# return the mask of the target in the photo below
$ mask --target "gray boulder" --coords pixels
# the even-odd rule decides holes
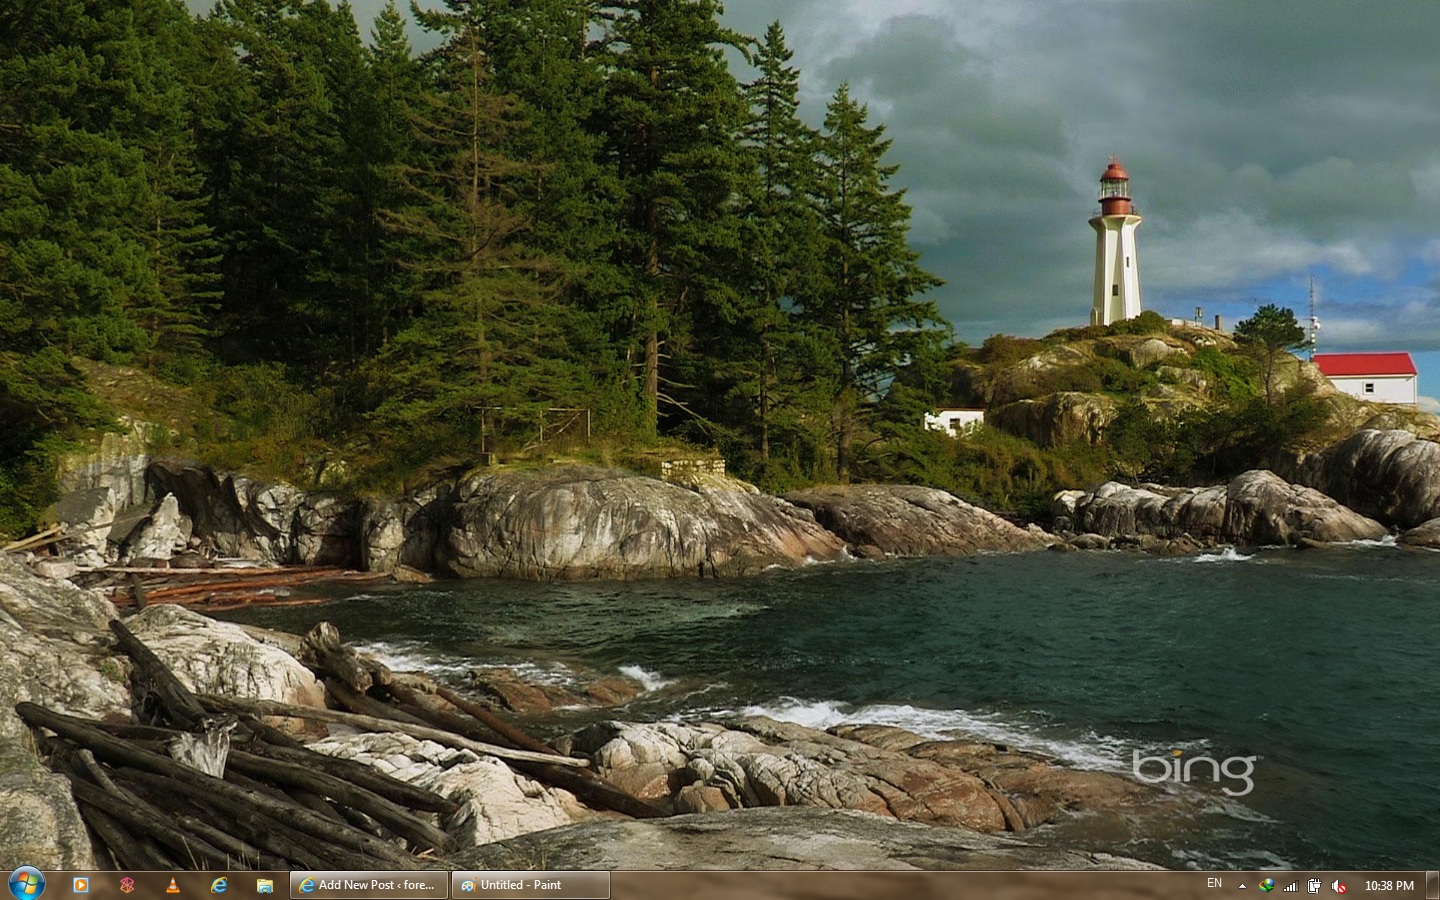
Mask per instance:
[[[460,484],[450,528],[438,555],[445,568],[461,577],[501,576],[531,578],[637,578],[693,575],[699,572],[726,575],[753,573],[773,565],[796,566],[814,559],[833,559],[843,554],[843,542],[819,526],[810,514],[776,498],[737,490],[697,491],[628,472],[586,467],[565,467],[533,472],[506,472],[469,479]]]
[[[967,503],[942,490],[912,485],[834,485],[806,489],[785,494],[783,499],[813,512],[817,521],[855,547],[877,546],[883,553],[900,556],[963,555],[986,551],[1023,551],[1043,548],[1049,541],[1014,525],[991,512]]]
[[[1316,453],[1301,457],[1294,466],[1294,480],[1317,489],[1362,513],[1402,528],[1412,528],[1440,516],[1440,444],[1419,438],[1409,431],[1365,429]]]
[[[1172,539],[1185,535],[1202,540],[1256,544],[1298,544],[1304,541],[1341,542],[1384,538],[1387,529],[1315,490],[1288,483],[1268,470],[1253,470],[1236,477],[1228,485],[1185,489],[1154,486],[1132,487],[1110,481],[1075,502],[1076,530],[1115,538],[1149,536]]]
[[[54,512],[56,521],[68,537],[66,545],[81,566],[101,566],[114,559],[109,542],[109,537],[119,506],[114,488],[109,486],[82,489],[63,496],[56,506]]]
[[[1119,413],[1114,399],[1102,394],[1075,392],[1059,392],[1036,399],[1027,399],[990,409],[986,414],[986,424],[1027,439],[1044,448],[1074,443],[1098,444],[1109,426]]]
[[[309,746],[319,753],[366,763],[399,780],[427,789],[459,804],[461,810],[441,822],[459,847],[475,846],[597,818],[599,814],[587,809],[570,792],[541,784],[511,770],[502,760],[394,733],[369,733],[330,737]]]
[[[952,828],[936,828],[904,823],[860,812],[809,807],[780,807],[637,821],[604,821],[568,826],[474,848],[446,860],[454,868],[482,870],[521,870],[542,867],[557,870],[759,870],[1156,869],[1160,867],[1121,857],[1033,845],[1022,840]],[[851,875],[845,884],[857,895],[891,896],[895,887],[882,876]],[[730,894],[740,895],[750,883],[741,881]],[[868,888],[859,879],[874,879]]]

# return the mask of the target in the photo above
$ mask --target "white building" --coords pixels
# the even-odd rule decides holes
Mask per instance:
[[[1093,305],[1090,320],[1091,325],[1108,325],[1138,316],[1142,310],[1138,260],[1135,239],[1136,230],[1143,220],[1131,203],[1128,175],[1114,156],[1100,180],[1100,213],[1088,221],[1097,233],[1096,264]]]
[[[933,413],[924,415],[922,424],[925,428],[957,436],[974,431],[984,423],[984,409],[943,408],[937,410]]]
[[[1331,353],[1314,355],[1313,362],[1338,390],[1362,400],[1377,402],[1415,405],[1418,401],[1417,371],[1409,352],[1379,352],[1375,353]]]

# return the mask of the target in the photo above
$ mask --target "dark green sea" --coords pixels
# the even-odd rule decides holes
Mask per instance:
[[[1179,828],[1097,847],[1175,867],[1426,868],[1440,857],[1440,553],[1363,545],[1325,550],[1258,550],[1170,560],[1122,553],[992,555],[960,559],[825,565],[731,581],[551,584],[481,580],[344,593],[320,606],[246,610],[229,618],[297,630],[329,618],[348,640],[461,683],[469,665],[514,665],[538,677],[564,679],[575,665],[641,675],[653,689],[615,717],[689,719],[745,710],[823,727],[846,721],[893,723],[931,736],[974,736],[1048,753],[1076,766],[1129,772],[1135,755],[1254,756],[1253,792],[1230,799],[1210,784],[1175,787],[1205,800],[1207,812]]]

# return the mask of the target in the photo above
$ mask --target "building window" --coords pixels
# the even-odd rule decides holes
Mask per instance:
[[[1112,284],[1112,296],[1118,296],[1119,290],[1119,286],[1117,282],[1116,284]]]
[[[1125,264],[1127,268],[1129,268],[1131,264],[1130,257],[1127,256],[1125,259]]]
[[[1363,385],[1363,389],[1364,393],[1369,394],[1375,393],[1375,383],[1371,382],[1365,382]]]

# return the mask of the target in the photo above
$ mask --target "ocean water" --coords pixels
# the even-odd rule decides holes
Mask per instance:
[[[537,678],[566,681],[578,667],[627,672],[645,682],[647,693],[615,717],[695,719],[730,713],[761,713],[818,727],[854,721],[894,724],[934,737],[972,736],[1042,752],[1078,767],[1128,772],[1140,756],[1253,757],[1253,791],[1234,798],[1241,781],[1200,779],[1171,789],[1204,801],[1205,815],[1148,836],[1062,833],[1052,836],[1174,867],[1425,868],[1440,862],[1440,553],[1401,550],[1383,542],[1323,550],[1256,549],[1169,560],[1125,553],[986,555],[973,558],[820,565],[741,580],[557,584],[480,580],[341,592],[321,606],[244,610],[227,617],[296,630],[329,618],[348,639],[389,657],[394,666],[425,668],[459,684],[472,665],[509,665]]]

